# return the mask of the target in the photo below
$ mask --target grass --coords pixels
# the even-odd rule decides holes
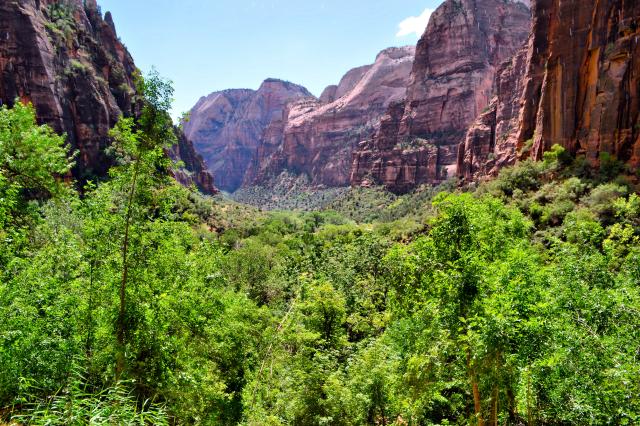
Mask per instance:
[[[19,409],[8,415],[9,426],[23,424],[42,426],[102,424],[152,425],[169,425],[169,418],[163,406],[154,403],[150,401],[139,401],[127,389],[127,383],[121,383],[115,386],[98,391],[89,388],[80,374],[76,374],[67,386],[54,395],[44,398],[38,397],[38,390],[34,388],[27,389],[32,396],[20,401]]]

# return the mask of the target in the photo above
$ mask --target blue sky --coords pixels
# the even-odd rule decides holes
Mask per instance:
[[[372,62],[379,51],[390,46],[412,45],[416,43],[431,10],[435,9],[442,0],[234,0],[101,0],[102,12],[111,11],[120,37],[131,52],[139,68],[146,72],[154,65],[162,75],[173,80],[175,91],[174,116],[191,108],[200,97],[213,91],[231,88],[257,88],[264,79],[271,77],[284,79],[303,85],[318,96],[326,85],[337,83],[343,74],[351,68]]]

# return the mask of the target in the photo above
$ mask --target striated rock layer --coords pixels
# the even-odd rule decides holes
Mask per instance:
[[[437,183],[455,174],[458,160],[458,145],[462,141],[469,126],[489,104],[495,90],[494,83],[496,74],[501,64],[513,55],[527,38],[530,26],[530,10],[523,2],[507,0],[446,0],[433,14],[426,30],[418,44],[405,103],[392,105],[373,138],[361,143],[353,155],[351,173],[351,185],[384,184],[392,191],[403,192],[422,183]]]
[[[497,174],[500,168],[513,164],[516,160],[516,155],[519,145],[517,136],[520,125],[520,113],[524,103],[522,96],[524,88],[528,48],[522,48],[511,60],[504,63],[500,69],[496,78],[496,93],[489,106],[485,112],[481,113],[468,130],[465,140],[460,144],[458,154],[457,173],[459,177],[467,181],[472,181]]]
[[[33,103],[40,122],[49,124],[59,133],[66,133],[71,147],[79,152],[73,174],[81,181],[104,176],[111,165],[103,150],[109,145],[108,133],[121,115],[130,116],[135,113],[133,103],[135,94],[133,76],[136,69],[133,59],[118,38],[111,14],[107,12],[103,19],[95,0],[13,0],[0,2],[0,104],[12,104],[16,98]],[[210,182],[211,177],[199,176]]]
[[[374,64],[356,68],[348,72],[337,86],[329,86],[323,93],[319,100],[307,99],[289,105],[281,119],[275,121],[268,127],[260,144],[250,172],[245,180],[246,185],[261,184],[280,175],[284,171],[298,175],[306,175],[313,187],[333,187],[348,186],[350,181],[351,156],[353,149],[359,141],[371,135],[390,103],[401,100],[405,95],[415,51],[414,47],[389,48],[378,54]]]
[[[190,118],[184,125],[186,137],[193,142],[196,149],[204,158],[210,171],[216,176],[217,184],[220,188],[230,192],[235,191],[242,183],[258,147],[259,142],[270,123],[281,118],[286,105],[291,101],[312,96],[305,88],[288,82],[268,78],[257,91],[246,89],[236,89],[213,93],[200,99],[190,112]]]
[[[596,166],[602,153],[612,154],[636,170],[640,164],[640,2],[617,0],[538,0],[533,2],[533,25],[530,38],[524,49],[506,67],[499,79],[499,87],[504,87],[494,101],[495,116],[481,118],[471,130],[459,154],[459,175],[470,180],[495,173],[500,166],[513,163],[517,154],[526,155],[528,148],[533,159],[541,159],[544,152],[554,144],[559,144],[575,155],[584,155]],[[487,128],[495,129],[492,134]]]
[[[542,0],[534,2],[534,20],[530,48],[530,62],[525,79],[524,105],[518,137],[521,143],[533,137],[533,157],[540,160],[543,152],[554,144],[560,144],[575,154],[584,154],[595,164],[601,152],[607,152],[637,168],[640,164],[640,2],[621,0]]]

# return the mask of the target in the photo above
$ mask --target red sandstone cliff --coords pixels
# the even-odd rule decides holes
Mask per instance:
[[[233,192],[241,185],[267,126],[275,120],[281,118],[286,105],[291,101],[312,96],[305,88],[288,82],[268,78],[257,91],[245,89],[236,89],[213,93],[206,97],[201,98],[191,111],[189,121],[184,124],[185,133],[205,159],[209,169],[216,177],[217,185],[222,189]]]
[[[532,2],[533,25],[529,42],[513,61],[511,70],[507,67],[499,80],[506,90],[499,91],[494,103],[495,116],[486,118],[484,126],[497,129],[493,135],[481,130],[481,119],[471,130],[464,145],[460,147],[459,174],[466,179],[474,179],[495,173],[499,166],[514,163],[519,148],[533,143],[531,154],[534,159],[540,159],[544,151],[558,143],[575,155],[584,155],[596,166],[602,152],[610,153],[636,170],[640,163],[640,2],[617,0],[537,0]]]
[[[530,11],[523,2],[507,0],[447,0],[433,13],[428,26],[417,47],[415,60],[404,104],[394,104],[388,111],[374,137],[360,144],[353,155],[350,180],[353,185],[383,184],[393,191],[404,192],[422,183],[437,183],[456,173],[458,144],[463,141],[468,127],[489,104],[495,90],[494,82],[497,71],[503,61],[511,57],[527,38],[530,26]]]
[[[522,121],[518,136],[520,142],[533,138],[533,155],[537,160],[552,144],[560,144],[575,154],[584,154],[593,162],[597,162],[600,152],[607,152],[637,168],[640,162],[640,2],[621,0],[539,0],[534,3],[534,20],[530,50],[530,64],[527,70]]]
[[[80,151],[73,174],[81,181],[105,175],[111,163],[103,151],[109,144],[108,132],[121,115],[129,116],[134,114],[132,103],[134,93],[133,74],[136,68],[132,58],[117,36],[111,14],[107,12],[103,20],[95,0],[2,0],[0,4],[0,104],[12,104],[17,97],[34,104],[40,122],[49,124],[58,132],[67,134],[67,139],[73,149]],[[198,174],[195,178],[198,185],[206,191],[215,191],[210,184],[212,177]],[[184,145],[179,151],[187,154],[188,146]],[[189,153],[195,161],[195,151]],[[199,165],[184,163],[189,167]]]
[[[214,183],[214,177],[208,170],[202,156],[196,152],[192,142],[187,138],[181,129],[176,128],[175,133],[176,133],[177,143],[170,149],[168,153],[172,160],[183,163],[185,166],[172,171],[174,178],[181,184],[188,187],[195,185],[202,193],[212,195],[219,192]]]
[[[522,96],[525,83],[525,75],[528,49],[524,46],[513,58],[502,65],[496,77],[496,93],[489,106],[475,121],[467,132],[465,140],[460,144],[458,154],[457,175],[467,181],[472,181],[496,174],[503,167],[513,164],[516,160],[518,144],[517,134],[520,124],[520,114],[524,102]]]
[[[389,104],[405,96],[415,49],[411,47],[385,49],[378,55],[374,64],[356,68],[348,72],[337,86],[329,86],[323,93],[319,100],[307,99],[290,104],[281,118],[275,121],[268,127],[260,144],[252,166],[245,180],[245,185],[265,183],[285,171],[298,175],[306,173],[312,186],[336,187],[349,185],[352,150],[359,141],[372,134]]]

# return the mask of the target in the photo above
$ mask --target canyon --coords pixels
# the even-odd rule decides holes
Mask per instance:
[[[275,106],[276,118],[263,125],[262,133],[250,132],[250,142],[238,142],[235,120],[229,124],[222,116],[243,111],[243,103],[224,100],[224,108],[219,105],[224,94],[247,95],[241,91],[215,93],[199,101],[192,111],[187,133],[214,173],[233,177],[234,183],[226,188],[218,177],[218,184],[231,191],[241,187],[273,185],[281,174],[303,176],[311,188],[382,185],[393,192],[406,192],[423,183],[435,184],[457,175],[458,148],[472,122],[488,106],[495,92],[495,80],[501,65],[521,47],[529,35],[531,13],[527,2],[495,0],[447,0],[435,11],[417,47],[390,48],[381,52],[373,64],[350,70],[337,85],[327,87],[319,97],[303,96]],[[260,127],[246,121],[242,125],[255,129]]]
[[[635,171],[640,165],[640,3],[620,0],[587,1],[571,0],[446,0],[437,8],[417,45],[383,49],[371,64],[352,69],[316,97],[301,85],[273,78],[266,79],[258,89],[234,89],[215,92],[200,99],[176,133],[178,142],[166,154],[184,166],[171,171],[179,182],[213,195],[218,188],[231,193],[241,188],[271,187],[300,176],[308,189],[381,186],[395,193],[406,193],[423,184],[436,185],[454,177],[464,183],[491,178],[504,167],[526,158],[538,160],[556,143],[575,157],[583,157],[596,168],[604,155],[614,158]],[[105,153],[110,144],[109,131],[121,116],[136,116],[136,64],[117,34],[111,13],[102,14],[95,0],[20,0],[0,3],[0,104],[11,105],[16,99],[33,103],[40,121],[65,134],[71,148],[79,153],[72,174],[80,183],[105,177],[113,160]]]
[[[213,93],[201,99],[190,112],[189,119],[185,124],[186,134],[203,155],[211,171],[215,174],[218,186],[231,192],[242,186],[266,184],[285,172],[309,177],[312,187],[336,187],[349,185],[352,149],[362,139],[372,132],[389,104],[404,97],[414,56],[414,47],[388,48],[378,54],[375,63],[349,70],[337,85],[327,87],[318,99],[301,86],[273,79],[266,80],[257,91],[237,89]]]
[[[118,37],[112,15],[108,12],[103,16],[95,0],[70,0],[62,2],[51,0],[0,1],[0,33],[4,39],[0,46],[0,104],[10,106],[18,99],[23,102],[31,102],[34,106],[40,123],[50,125],[56,132],[65,134],[72,150],[78,152],[72,176],[81,183],[105,177],[112,161],[105,151],[110,145],[109,131],[121,116],[133,116],[137,115],[135,77],[138,72],[133,59]],[[172,172],[186,185],[196,185],[202,192],[211,194],[218,192],[213,185],[213,178],[204,166],[201,158],[187,139],[183,139],[178,146],[172,148],[168,154],[185,166]]]
[[[592,166],[597,166],[602,155],[610,155],[634,170],[640,165],[639,80],[640,3],[611,0],[600,2],[546,0],[526,1],[477,0],[447,0],[435,11],[414,52],[407,47],[382,51],[375,64],[350,70],[338,85],[327,87],[320,97],[302,96],[278,107],[278,114],[256,137],[254,153],[246,153],[243,161],[248,162],[240,186],[269,185],[282,173],[306,176],[311,188],[381,185],[396,193],[408,192],[422,184],[437,184],[454,177],[469,182],[494,177],[501,168],[526,158],[541,160],[543,153],[557,143],[574,156],[584,156]],[[206,133],[197,146],[208,145]]]
[[[405,100],[391,106],[373,137],[361,143],[353,156],[351,179],[353,185],[382,185],[395,192],[405,192],[423,183],[436,184],[456,175],[457,148],[469,126],[488,105],[494,92],[494,83],[497,70],[503,62],[511,57],[528,37],[530,24],[530,10],[522,2],[507,2],[500,0],[461,0],[445,2],[434,12],[418,45]]]

